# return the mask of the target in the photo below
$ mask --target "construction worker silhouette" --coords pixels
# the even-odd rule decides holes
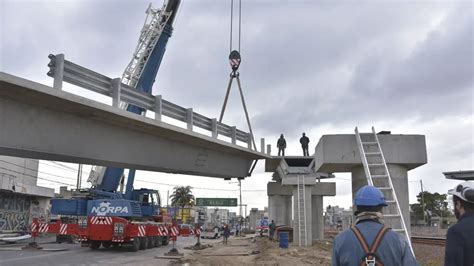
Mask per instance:
[[[310,142],[309,138],[305,136],[305,133],[302,133],[302,137],[300,138],[300,142],[302,146],[303,152],[303,156],[309,156],[308,147],[309,142]]]
[[[280,137],[277,142],[278,152],[278,156],[281,156],[281,152],[283,157],[284,156],[285,156],[286,141],[283,134],[281,134]]]
[[[355,214],[356,218],[355,225],[341,233],[336,237],[333,244],[332,265],[369,265],[373,266],[380,265],[418,265],[410,249],[409,245],[403,237],[383,225],[381,220],[383,219],[382,208],[387,206],[384,196],[380,190],[372,186],[365,186],[357,191],[354,201],[356,208]]]
[[[463,266],[467,265],[471,266],[474,265],[474,187],[474,182],[464,182],[447,192],[453,196],[453,203],[455,215],[459,222],[449,227],[447,234],[445,253],[445,266],[452,266],[456,265]]]

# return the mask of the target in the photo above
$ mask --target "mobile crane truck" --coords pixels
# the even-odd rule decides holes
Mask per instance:
[[[170,237],[174,237],[179,234],[177,227],[171,225],[171,217],[160,213],[160,199],[158,191],[149,189],[133,189],[135,170],[129,168],[125,193],[118,189],[119,185],[123,186],[124,168],[93,166],[88,181],[92,183],[91,188],[70,199],[55,198],[51,200],[51,213],[62,216],[77,217],[65,223],[60,221],[56,223],[45,224],[34,219],[31,229],[33,235],[40,233],[55,233],[59,235],[73,235],[85,245],[93,249],[97,249],[101,247],[107,248],[111,246],[130,246],[132,250],[144,249],[168,244]],[[151,3],[146,12],[147,16],[134,54],[122,77],[122,82],[143,92],[150,94],[169,39],[172,33],[174,21],[180,4],[180,0],[166,0],[161,9],[153,9]],[[122,103],[120,107],[136,114],[144,115],[145,110],[132,104]]]

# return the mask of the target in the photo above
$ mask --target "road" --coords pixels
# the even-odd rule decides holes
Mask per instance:
[[[92,250],[86,247],[80,247],[80,244],[41,244],[45,248],[67,248],[67,250],[61,251],[22,250],[13,251],[5,250],[9,248],[4,245],[0,246],[0,266],[15,265],[77,265],[104,264],[109,265],[113,264],[158,265],[167,265],[170,260],[164,259],[158,259],[154,256],[161,256],[168,252],[172,247],[172,243],[169,245],[151,249],[143,250],[136,252],[129,251],[125,249],[107,249]],[[193,245],[197,242],[195,237],[179,237],[176,243],[176,246],[180,253],[188,254],[192,251],[184,248],[184,247]],[[201,243],[206,244],[213,244],[222,240],[215,240],[201,239]],[[9,247],[17,248],[18,245]]]

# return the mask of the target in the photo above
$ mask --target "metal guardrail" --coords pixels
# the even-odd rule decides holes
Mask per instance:
[[[194,112],[192,108],[185,108],[165,100],[159,95],[155,96],[143,93],[127,85],[122,83],[120,78],[113,79],[78,65],[66,60],[63,54],[53,55],[49,55],[50,61],[48,65],[50,69],[47,75],[54,78],[53,88],[60,90],[62,89],[62,83],[65,82],[81,87],[112,98],[112,106],[118,107],[121,102],[129,103],[147,110],[155,111],[155,119],[161,121],[162,115],[187,123],[187,129],[192,131],[194,126],[211,132],[214,139],[220,135],[231,138],[231,144],[236,144],[236,141],[247,143],[247,148],[252,150],[252,139],[251,134],[238,129],[234,126],[229,126],[219,122],[214,118],[212,119],[198,113]]]

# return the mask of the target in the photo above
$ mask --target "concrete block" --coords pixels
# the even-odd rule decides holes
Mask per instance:
[[[323,135],[316,146],[315,153],[315,168],[317,172],[325,172],[329,173],[340,172],[351,172],[352,168],[362,164],[358,147],[356,142],[356,138],[354,134],[344,134],[340,135]],[[426,141],[424,135],[398,135],[390,134],[388,135],[378,135],[379,140],[387,163],[404,165],[409,170],[410,170],[427,163]]]
[[[277,195],[281,195],[292,196],[293,194],[292,187],[290,186],[282,186],[282,183],[276,182],[270,182],[268,183],[267,184],[267,194],[268,196]]]

